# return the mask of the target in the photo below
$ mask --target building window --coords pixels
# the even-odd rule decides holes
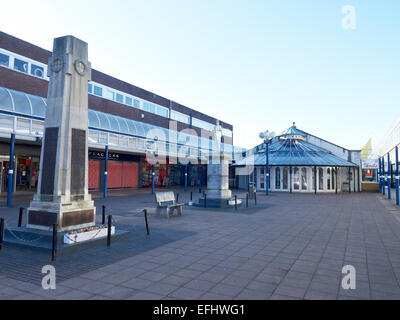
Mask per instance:
[[[277,189],[281,189],[281,170],[278,166],[275,170],[275,188]]]
[[[286,190],[288,189],[288,184],[289,170],[286,166],[284,169],[283,167],[283,189]]]
[[[362,181],[365,182],[375,182],[377,181],[376,176],[376,170],[374,169],[362,169]]]
[[[330,185],[331,181],[331,170],[329,167],[327,170],[327,190],[330,190],[331,188],[331,183]]]
[[[324,177],[323,168],[319,168],[319,190],[324,190]]]
[[[300,190],[300,181],[299,172],[299,168],[295,167],[294,170],[293,178],[293,182],[294,190]]]
[[[93,85],[89,83],[88,84],[88,92],[91,93],[92,93],[93,89]]]
[[[14,61],[14,69],[21,72],[28,73],[28,63],[26,62],[15,58]]]
[[[139,108],[140,108],[140,101],[136,99],[134,99],[134,107]]]
[[[125,98],[125,103],[130,106],[132,106],[133,102],[132,98],[128,97]]]
[[[101,87],[95,86],[94,87],[94,94],[98,96],[102,96],[103,94],[103,89]]]
[[[332,169],[332,190],[335,189],[335,180],[336,176],[335,178],[336,174],[336,170],[334,169]]]
[[[116,93],[116,101],[122,104],[123,102],[123,95],[118,93]]]
[[[9,56],[8,56],[4,54],[0,53],[0,65],[2,66],[9,67]]]
[[[307,184],[307,168],[302,168],[301,182],[302,186],[302,190],[307,190],[308,185]]]
[[[312,178],[313,190],[316,190],[316,168],[313,168],[312,171]]]
[[[44,68],[33,64],[31,66],[31,74],[37,77],[42,78],[44,77]]]

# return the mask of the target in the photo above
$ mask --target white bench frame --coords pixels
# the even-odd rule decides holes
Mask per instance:
[[[168,191],[164,192],[156,192],[155,195],[156,200],[157,204],[156,212],[158,216],[161,216],[161,212],[164,211],[169,219],[170,215],[174,213],[175,209],[180,217],[181,215],[182,217],[182,206],[185,204],[180,204],[176,203],[175,195],[173,191]]]

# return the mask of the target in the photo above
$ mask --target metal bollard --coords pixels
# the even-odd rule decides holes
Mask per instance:
[[[204,207],[207,208],[207,196],[208,195],[204,194]]]
[[[144,209],[143,212],[144,212],[145,220],[147,235],[150,235],[148,221],[147,213],[147,209]]]
[[[4,225],[5,221],[4,218],[0,218],[0,251],[2,250],[3,244],[4,229]]]
[[[237,200],[237,195],[235,195],[235,211],[239,210],[238,209]]]
[[[249,206],[249,195],[247,192],[246,197],[246,208],[250,207]]]
[[[105,223],[105,214],[106,206],[103,205],[102,208],[102,225],[106,224]]]
[[[19,210],[19,216],[18,223],[18,227],[21,227],[22,225],[22,220],[24,208],[22,207],[20,207]]]
[[[53,224],[53,230],[52,247],[52,261],[56,261],[57,249],[57,224]]]
[[[112,215],[109,215],[108,218],[108,225],[107,242],[107,247],[110,247],[111,243],[111,236],[112,220]]]
[[[176,197],[176,201],[178,204],[179,200],[179,193],[177,193]]]
[[[193,192],[191,192],[190,195],[190,200],[192,203],[193,199]]]
[[[254,193],[255,205],[257,205],[257,193],[256,192]]]

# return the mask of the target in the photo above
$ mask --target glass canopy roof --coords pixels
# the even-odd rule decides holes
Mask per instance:
[[[197,147],[200,141],[201,149],[215,149],[214,143],[210,142],[208,138],[204,138],[183,132],[179,132],[141,122],[124,118],[117,116],[89,109],[88,114],[88,124],[89,128],[102,130],[131,135],[149,139],[156,139],[160,141],[168,141],[172,140],[179,144],[185,144],[189,146]],[[45,118],[47,99],[20,92],[2,87],[0,87],[0,111],[4,111],[27,117]],[[223,144],[228,152],[231,145]]]

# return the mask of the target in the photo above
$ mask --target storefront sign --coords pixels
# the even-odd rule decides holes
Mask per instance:
[[[109,152],[108,154],[108,158],[109,160],[120,161],[131,161],[136,162],[140,161],[140,156],[134,155],[124,154]],[[105,152],[103,151],[89,151],[88,156],[89,154],[89,159],[103,160],[105,157]]]
[[[378,159],[362,159],[362,169],[378,169]]]

